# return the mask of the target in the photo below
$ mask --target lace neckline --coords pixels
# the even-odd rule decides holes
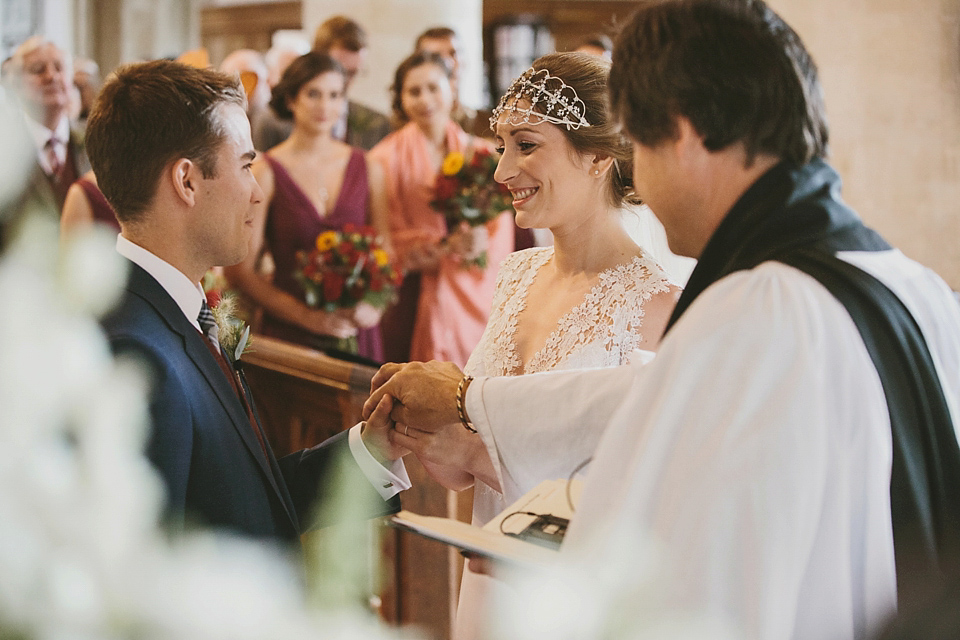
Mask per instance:
[[[562,314],[543,344],[524,365],[521,359],[516,339],[518,319],[526,307],[529,289],[542,268],[555,255],[552,247],[530,250],[528,260],[503,304],[505,308],[502,317],[504,324],[495,341],[501,367],[500,375],[520,375],[550,370],[559,367],[576,349],[598,341],[607,351],[630,352],[643,340],[639,330],[643,317],[642,303],[656,293],[668,290],[669,284],[661,269],[644,253],[635,256],[629,261],[598,273],[597,281],[578,304]]]

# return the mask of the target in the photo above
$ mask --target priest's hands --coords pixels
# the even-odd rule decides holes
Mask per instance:
[[[426,363],[386,364],[374,376],[371,383],[371,395],[364,405],[363,412],[364,417],[371,415],[386,394],[395,399],[390,416],[395,422],[404,425],[415,425],[419,431],[434,432],[445,426],[454,425],[461,429],[456,406],[456,392],[463,375],[460,369],[452,363],[432,361]]]

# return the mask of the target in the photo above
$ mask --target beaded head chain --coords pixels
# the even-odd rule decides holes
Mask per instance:
[[[511,112],[506,121],[515,126],[522,123],[532,125],[548,122],[558,125],[564,125],[568,130],[591,126],[585,117],[586,106],[572,87],[559,78],[552,75],[545,69],[537,70],[530,68],[515,80],[493,111],[490,121],[491,128],[495,129],[501,114],[507,111]]]

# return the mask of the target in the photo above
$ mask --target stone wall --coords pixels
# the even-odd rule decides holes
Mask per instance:
[[[819,66],[831,129],[831,160],[843,177],[845,198],[867,221],[907,254],[936,270],[954,289],[960,289],[960,0],[769,0],[771,4],[800,34]]]

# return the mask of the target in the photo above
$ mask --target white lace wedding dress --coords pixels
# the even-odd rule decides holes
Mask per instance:
[[[502,264],[487,326],[464,371],[472,376],[503,376],[528,374],[554,370],[611,367],[627,363],[643,339],[643,304],[654,295],[668,290],[671,284],[666,274],[654,260],[644,253],[634,257],[630,262],[602,272],[597,283],[579,304],[563,315],[543,346],[525,365],[520,358],[515,340],[518,319],[526,307],[527,293],[538,272],[553,256],[553,246],[514,252]],[[591,454],[600,434],[591,425],[585,425],[584,430],[594,432],[558,433],[548,424],[530,424],[520,447],[513,451],[501,450],[488,433],[481,433],[504,493],[497,492],[479,480],[474,487],[473,523],[480,527],[543,480],[566,477]],[[488,577],[465,571],[461,586],[460,603],[453,637],[458,640],[481,637],[486,605],[494,589],[503,589],[505,585]],[[537,455],[538,441],[547,438],[554,442],[559,438],[569,440],[568,455],[564,460],[546,459]]]

